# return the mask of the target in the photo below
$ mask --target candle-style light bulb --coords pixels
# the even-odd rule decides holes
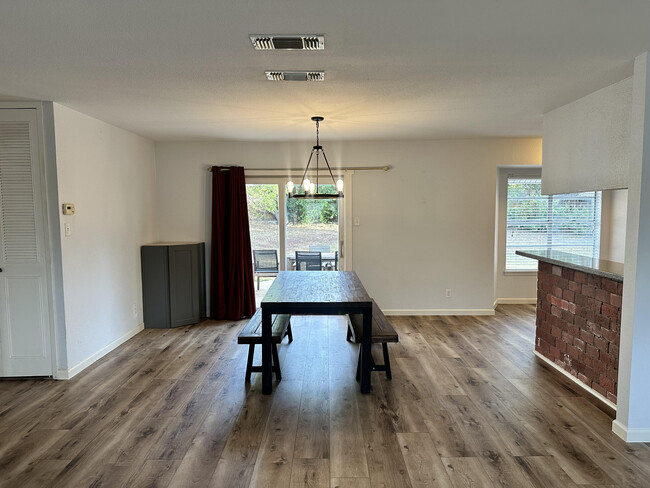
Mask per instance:
[[[294,194],[293,193],[295,187],[294,182],[290,180],[287,184],[287,189],[290,194]]]
[[[314,183],[310,183],[309,192],[309,193],[314,194],[315,192],[315,185]]]
[[[343,193],[344,183],[342,179],[338,179],[336,183],[336,188],[339,193]]]
[[[302,185],[304,189],[305,193],[309,191],[310,189],[311,182],[310,181],[308,178],[305,178]]]

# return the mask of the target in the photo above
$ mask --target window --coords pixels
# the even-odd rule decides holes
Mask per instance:
[[[507,189],[506,267],[506,271],[525,271],[537,269],[537,261],[514,254],[516,250],[552,249],[597,258],[599,257],[601,206],[601,192],[586,192],[548,196],[541,195],[541,178],[509,177]]]

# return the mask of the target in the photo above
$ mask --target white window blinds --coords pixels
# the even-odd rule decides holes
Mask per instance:
[[[599,257],[601,206],[601,192],[586,192],[548,196],[541,195],[541,178],[533,178],[509,177],[507,193],[506,265],[506,271],[534,270],[538,267],[536,261],[515,254],[515,250],[531,250],[552,249],[597,258]]]

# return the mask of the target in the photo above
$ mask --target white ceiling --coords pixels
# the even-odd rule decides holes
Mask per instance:
[[[312,115],[326,116],[320,128],[323,140],[345,139],[540,136],[541,114],[632,74],[633,57],[650,49],[650,0],[318,0],[55,0],[0,0],[0,95],[56,101],[91,116],[157,140],[204,139],[279,140],[313,139]],[[326,51],[263,52],[253,50],[247,35],[252,34],[326,34]],[[268,82],[263,74],[266,69],[325,69],[325,83]]]

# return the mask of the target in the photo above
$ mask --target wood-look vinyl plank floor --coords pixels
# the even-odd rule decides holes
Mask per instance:
[[[612,418],[584,397],[580,389],[542,366],[532,352],[535,325],[534,306],[499,306],[494,317],[388,317],[400,335],[399,344],[389,344],[394,379],[373,372],[373,393],[361,396],[355,377],[358,347],[346,341],[346,321],[339,317],[292,317],[294,343],[279,346],[283,380],[275,383],[273,396],[261,396],[261,376],[255,373],[250,384],[243,381],[248,347],[236,344],[236,335],[246,322],[206,321],[198,325],[168,330],[145,330],[69,381],[0,379],[0,487],[218,487],[337,487],[341,488],[422,487],[650,487],[650,445],[626,444],[611,432]],[[381,362],[378,348],[372,353]]]

